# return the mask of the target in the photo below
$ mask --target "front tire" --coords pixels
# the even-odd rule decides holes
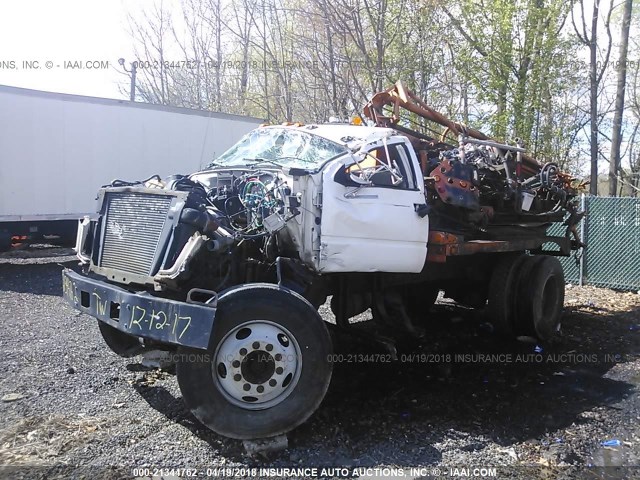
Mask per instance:
[[[233,288],[219,298],[210,352],[183,348],[179,350],[177,370],[178,381],[185,403],[197,419],[210,429],[224,436],[240,439],[253,439],[271,437],[288,432],[307,420],[320,404],[328,388],[332,370],[330,359],[332,348],[329,333],[317,311],[299,295],[284,288],[269,284],[251,284]]]
[[[112,352],[124,358],[131,358],[143,352],[144,348],[137,338],[126,334],[111,326],[97,319],[98,326],[103,339]]]

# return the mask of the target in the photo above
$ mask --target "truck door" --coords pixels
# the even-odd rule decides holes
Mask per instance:
[[[429,226],[428,217],[421,218],[416,212],[416,207],[425,203],[424,184],[412,146],[406,144],[404,137],[391,137],[372,143],[349,159],[329,165],[323,173],[323,189],[319,267],[321,272],[399,272],[416,273],[422,271],[426,258]]]

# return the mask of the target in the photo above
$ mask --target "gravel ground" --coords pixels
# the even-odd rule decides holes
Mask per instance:
[[[241,442],[222,438],[199,425],[183,405],[175,376],[143,367],[138,359],[123,359],[111,353],[103,343],[94,320],[69,308],[61,298],[60,269],[76,264],[70,250],[32,247],[0,256],[0,346],[4,373],[0,379],[0,466],[0,477],[130,477],[132,467],[170,468],[265,467],[345,466],[350,467],[427,467],[429,472],[455,478],[460,468],[468,468],[497,467],[497,478],[600,478],[640,478],[640,294],[573,286],[567,289],[562,341],[550,351],[530,343],[506,344],[473,312],[440,300],[430,314],[428,342],[405,347],[399,363],[343,362],[335,365],[332,384],[323,404],[311,419],[288,436],[289,449],[266,456],[248,457]],[[340,336],[336,346],[346,361],[352,353],[368,353],[359,342]],[[619,440],[620,446],[602,446],[607,440]],[[331,317],[327,307],[322,307],[322,316]]]

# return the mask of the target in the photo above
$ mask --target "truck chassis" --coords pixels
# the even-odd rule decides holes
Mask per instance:
[[[99,191],[96,219],[85,218],[80,224],[76,248],[84,272],[63,271],[63,295],[72,306],[96,319],[107,346],[122,357],[152,350],[171,351],[184,401],[201,423],[224,436],[243,439],[272,437],[288,432],[306,420],[319,406],[330,383],[332,343],[328,327],[317,312],[330,296],[338,330],[355,331],[351,318],[370,309],[377,332],[365,338],[387,350],[393,359],[404,340],[428,336],[429,310],[440,292],[466,306],[483,309],[499,333],[505,337],[530,336],[541,342],[552,342],[558,335],[564,297],[564,274],[557,258],[583,246],[576,230],[582,216],[573,201],[582,186],[553,163],[540,164],[525,154],[523,147],[497,142],[432,110],[400,84],[374,96],[363,111],[373,125],[296,125],[264,126],[252,132],[200,173],[138,182],[119,181]],[[565,236],[547,236],[547,228],[558,221],[566,224]]]

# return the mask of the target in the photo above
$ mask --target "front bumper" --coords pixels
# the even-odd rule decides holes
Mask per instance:
[[[62,272],[63,296],[70,305],[84,313],[88,314],[126,334],[163,343],[205,349],[209,347],[216,310],[215,306],[196,303],[189,303],[155,297],[146,292],[133,293],[105,282],[84,276],[65,268]]]

